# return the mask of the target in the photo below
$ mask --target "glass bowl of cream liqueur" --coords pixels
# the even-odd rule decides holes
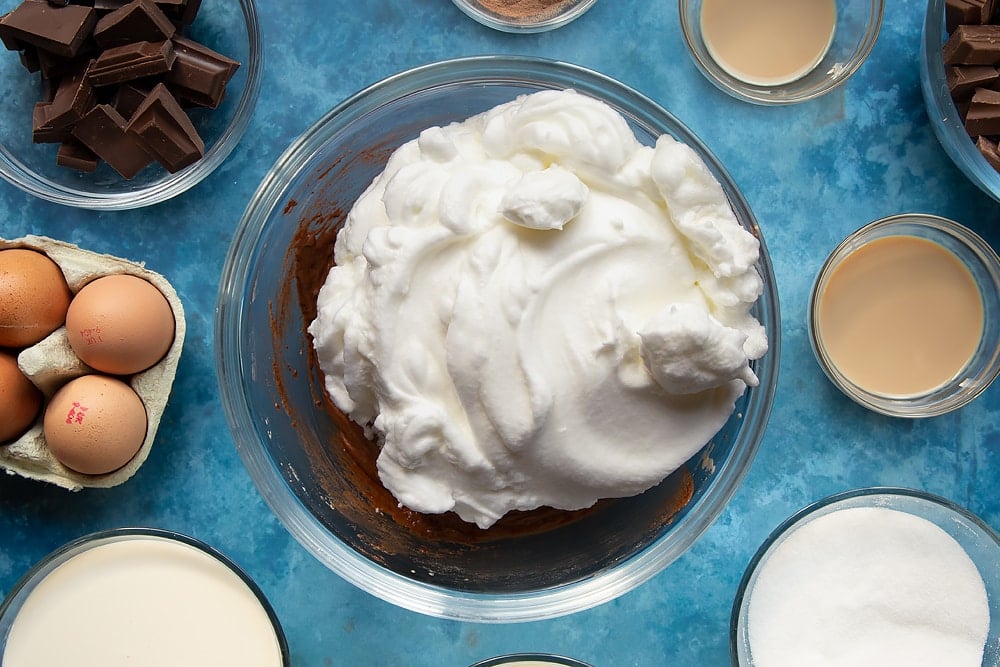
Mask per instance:
[[[913,418],[937,416],[964,406],[984,391],[1000,372],[1000,261],[990,245],[971,230],[951,220],[926,214],[900,214],[872,222],[850,235],[831,254],[822,267],[812,289],[808,326],[815,357],[830,380],[845,394],[864,407],[886,415]]]
[[[880,30],[885,0],[678,0],[681,28],[690,53],[697,67],[711,83],[735,98],[762,105],[778,105],[802,102],[819,97],[844,84],[862,65],[872,50]]]

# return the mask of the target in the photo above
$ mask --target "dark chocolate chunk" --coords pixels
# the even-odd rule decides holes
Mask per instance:
[[[21,43],[32,45],[60,56],[73,57],[78,53],[85,40],[90,36],[97,20],[97,15],[93,8],[79,5],[53,6],[44,0],[24,0],[19,6],[0,19],[0,37],[6,45]]]
[[[41,67],[37,49],[31,46],[27,46],[19,51],[19,58],[22,65],[28,72],[33,73],[40,71]]]
[[[126,179],[131,179],[154,160],[149,153],[125,131],[126,122],[112,106],[105,104],[95,105],[91,110],[73,129],[71,135],[101,158]]]
[[[980,0],[981,8],[979,19],[982,24],[992,23],[996,15],[998,3],[997,0]]]
[[[987,161],[996,171],[1000,172],[1000,152],[998,152],[998,144],[986,137],[980,136],[976,138],[976,146]]]
[[[45,102],[53,102],[58,87],[57,83],[49,79],[42,78],[39,85],[40,99]]]
[[[74,139],[70,138],[69,140],[62,142],[57,152],[56,161],[58,165],[89,173],[96,171],[98,165],[99,159],[95,153]]]
[[[189,25],[194,22],[196,16],[201,4],[201,0],[155,0],[156,4],[163,10],[166,15],[184,25]]]
[[[133,0],[122,7],[105,15],[98,21],[94,30],[94,39],[101,48],[105,49],[135,42],[161,42],[173,36],[176,30],[175,26],[159,7],[150,0]]]
[[[130,0],[94,0],[93,6],[98,13],[105,13],[117,10],[124,6]]]
[[[946,68],[946,77],[952,98],[957,101],[966,99],[972,96],[976,88],[990,88],[1000,80],[1000,72],[995,67],[987,65],[978,65],[976,66],[951,66]]]
[[[982,135],[989,136],[1000,135],[1000,92],[981,88],[975,91],[968,111],[965,117],[965,126],[970,137],[976,137]]]
[[[945,25],[947,33],[952,33],[959,25],[983,23],[980,19],[982,8],[982,2],[975,2],[971,0],[946,0],[945,5]]]
[[[94,91],[88,76],[89,66],[78,67],[76,72],[60,80],[48,112],[47,124],[53,128],[58,129],[66,128],[81,120],[94,104]]]
[[[217,108],[224,96],[226,85],[239,67],[238,62],[218,53],[199,43],[184,37],[175,36],[173,40],[176,57],[174,64],[164,80],[178,99],[182,99],[201,106]]]
[[[32,117],[32,139],[34,143],[60,143],[70,138],[70,131],[66,128],[54,128],[48,121],[49,112],[51,104],[39,102],[34,105]]]
[[[127,132],[135,138],[170,172],[175,172],[195,162],[204,155],[204,143],[186,113],[163,84],[157,84],[134,114],[127,127]]]
[[[111,103],[115,108],[126,120],[130,119],[148,95],[149,92],[130,84],[124,84],[116,88]]]
[[[0,43],[2,43],[7,50],[14,51],[21,51],[30,46],[18,40],[11,34],[3,28],[3,23],[9,15],[10,13],[0,16]]]
[[[77,71],[82,67],[89,63],[93,56],[88,49],[82,49],[80,54],[73,58],[65,58],[57,56],[43,50],[38,51],[39,62],[42,78],[52,80],[58,80]]]
[[[945,65],[1000,65],[1000,25],[959,25],[954,31],[944,45],[942,51]]]
[[[148,76],[167,73],[176,58],[171,41],[167,40],[158,43],[140,42],[111,48],[102,52],[93,63],[90,72],[91,83],[97,87],[123,83]]]

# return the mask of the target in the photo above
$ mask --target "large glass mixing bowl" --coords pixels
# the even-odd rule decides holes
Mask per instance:
[[[601,74],[571,64],[526,57],[483,56],[439,62],[394,75],[358,93],[327,113],[280,157],[252,199],[235,234],[223,272],[217,310],[216,333],[218,379],[229,424],[242,459],[267,502],[290,532],[325,565],[366,591],[405,608],[436,616],[488,622],[515,621],[552,617],[591,607],[623,594],[663,570],[689,548],[721,513],[747,472],[762,437],[774,395],[780,346],[778,301],[774,275],[764,243],[758,266],[765,288],[753,313],[769,332],[770,352],[753,365],[761,384],[746,391],[726,425],[688,464],[656,487],[636,497],[608,501],[545,530],[469,533],[445,518],[409,517],[417,522],[407,526],[377,481],[358,472],[357,459],[366,457],[344,436],[357,429],[331,409],[306,328],[314,313],[316,292],[332,260],[332,241],[348,209],[381,170],[392,150],[428,127],[461,120],[526,93],[567,87],[602,100],[623,114],[642,143],[650,145],[665,132],[693,147],[722,185],[742,226],[761,236],[752,212],[729,175],[703,143],[672,115],[641,94]]]

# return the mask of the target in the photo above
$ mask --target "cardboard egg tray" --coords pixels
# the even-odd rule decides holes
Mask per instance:
[[[49,238],[29,235],[13,240],[0,239],[0,249],[27,248],[43,252],[61,268],[72,293],[76,294],[84,285],[103,276],[117,274],[130,274],[146,279],[162,292],[173,311],[175,326],[174,340],[163,359],[149,369],[124,378],[141,399],[146,409],[148,423],[146,437],[138,452],[125,466],[109,473],[98,475],[81,474],[62,465],[48,450],[43,433],[43,417],[45,404],[62,385],[76,377],[95,372],[76,357],[69,344],[64,325],[34,346],[20,350],[17,357],[19,368],[40,390],[44,397],[43,407],[35,422],[26,433],[10,443],[0,444],[0,467],[9,473],[47,482],[75,491],[87,487],[113,487],[133,476],[149,455],[159,423],[166,405],[181,353],[186,327],[182,305],[174,289],[164,277],[147,269],[141,264],[112,256],[84,250],[74,245]]]

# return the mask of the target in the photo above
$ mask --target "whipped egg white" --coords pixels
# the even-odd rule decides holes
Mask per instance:
[[[758,384],[749,362],[766,354],[768,337],[750,311],[762,291],[756,238],[738,224],[720,184],[692,148],[664,134],[651,147],[640,144],[623,117],[606,104],[570,90],[528,94],[459,123],[430,128],[399,148],[352,208],[334,246],[335,264],[318,296],[318,315],[309,328],[333,402],[379,442],[378,471],[381,481],[403,506],[425,513],[453,512],[485,529],[508,512],[546,506],[569,510],[587,507],[602,498],[633,496],[655,485],[695,454],[724,425],[746,387]]]

